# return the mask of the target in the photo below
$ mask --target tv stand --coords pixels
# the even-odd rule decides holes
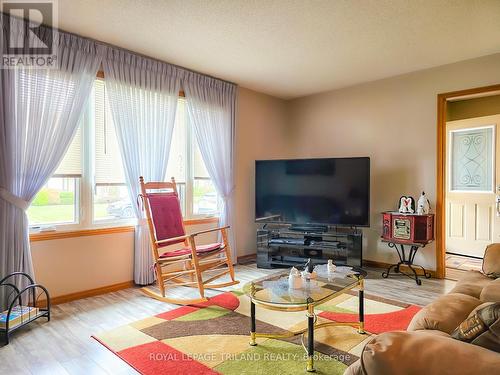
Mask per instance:
[[[302,265],[310,258],[314,264],[325,264],[331,258],[335,264],[362,267],[362,231],[352,228],[321,226],[303,226],[303,230],[299,230],[299,226],[294,226],[286,224],[270,223],[261,226],[257,231],[257,268],[283,268]]]

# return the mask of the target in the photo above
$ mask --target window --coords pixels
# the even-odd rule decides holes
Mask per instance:
[[[27,212],[30,224],[33,226],[37,226],[45,224],[74,224],[78,222],[78,193],[79,179],[75,178],[69,178],[53,177],[48,182],[40,191],[36,196]]]
[[[93,110],[94,130],[93,138],[94,140],[93,159],[94,173],[93,206],[93,220],[96,222],[103,222],[124,219],[132,219],[136,216],[130,200],[125,182],[124,170],[115,129],[112,119],[111,111],[105,90],[105,84],[103,80],[96,80],[94,85],[93,100],[94,106]]]
[[[80,184],[82,176],[82,130],[80,125],[64,158],[53,176],[42,189],[38,192],[27,211],[30,225],[35,226],[39,226],[49,224],[77,224],[79,221],[79,202]]]
[[[67,152],[54,174],[43,188],[37,194],[27,212],[30,224],[35,227],[47,224],[75,224],[79,222],[80,218],[79,206],[80,184],[82,176],[82,127],[79,126]],[[28,70],[19,72],[19,88],[21,101],[26,100],[31,96],[36,94],[39,89],[49,87],[53,90],[52,95],[57,97],[72,96],[68,93],[75,90],[74,82],[70,81],[65,83],[56,81],[50,82],[48,77],[44,75],[39,75]],[[54,100],[51,104],[55,105],[60,101]],[[36,85],[31,84],[35,81]]]
[[[86,107],[76,134],[63,160],[52,177],[36,196],[28,210],[30,225],[34,228],[65,225],[69,229],[85,228],[95,226],[125,225],[133,222],[135,216],[133,204],[129,197],[125,182],[124,171],[116,133],[108,100],[104,80],[96,78],[91,96]],[[194,134],[188,119],[185,98],[179,98],[176,119],[166,175],[168,180],[173,176],[177,181],[184,218],[196,218],[216,215],[218,211],[218,197],[204,165]]]
[[[215,187],[209,176],[202,158],[198,145],[194,142],[194,156],[193,179],[193,215],[208,215],[216,213],[218,210],[218,198]]]

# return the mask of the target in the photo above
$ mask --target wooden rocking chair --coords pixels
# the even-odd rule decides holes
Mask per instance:
[[[141,289],[144,293],[158,300],[170,303],[187,305],[208,301],[204,294],[205,288],[219,288],[237,284],[231,259],[231,251],[227,234],[228,226],[206,230],[186,235],[176,184],[173,177],[170,182],[151,182],[145,183],[142,175],[140,179],[141,197],[146,214],[150,235],[154,260],[154,268],[160,293],[146,287]],[[197,287],[201,298],[193,299],[184,299],[166,297],[165,293],[167,286],[180,286]],[[195,238],[199,235],[217,231],[221,232],[223,242],[204,245],[196,245]],[[212,285],[213,281],[228,274],[232,281]],[[216,272],[204,281],[202,276],[203,272]],[[183,246],[174,250],[164,248],[175,244]]]

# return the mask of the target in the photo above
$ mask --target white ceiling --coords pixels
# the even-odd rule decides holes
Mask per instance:
[[[283,98],[292,98],[490,54],[500,52],[500,0],[163,0],[59,0],[59,28],[103,41],[204,73],[235,82],[242,86]]]

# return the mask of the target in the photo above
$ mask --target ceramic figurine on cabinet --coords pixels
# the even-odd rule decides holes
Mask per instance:
[[[400,199],[399,204],[399,213],[407,213],[411,214],[415,212],[415,201],[413,197],[402,196]]]
[[[425,192],[422,192],[422,193],[417,203],[417,214],[420,215],[429,214],[430,212],[430,203],[426,196],[425,197]]]

